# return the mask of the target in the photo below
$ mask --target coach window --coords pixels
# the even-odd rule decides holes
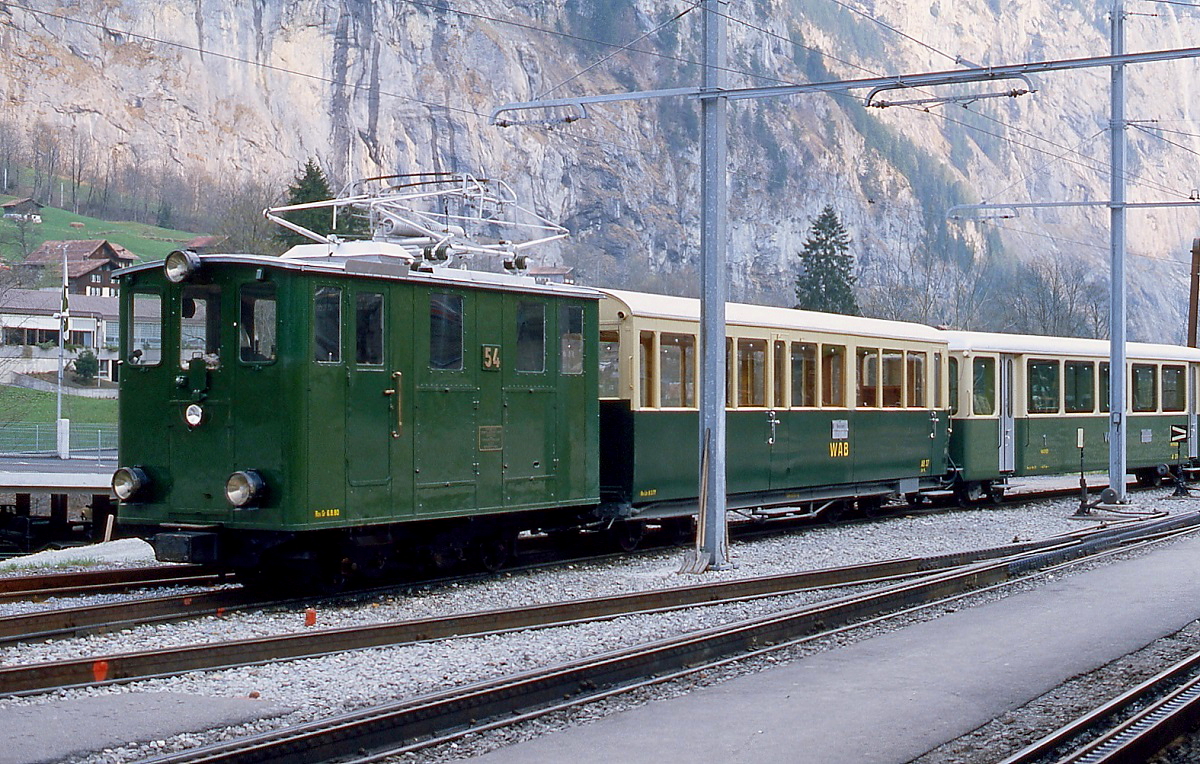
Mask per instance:
[[[619,333],[615,331],[601,331],[599,337],[599,398],[617,398],[620,394],[620,346]]]
[[[1030,360],[1027,365],[1027,399],[1028,413],[1033,414],[1057,413],[1059,408],[1059,361],[1040,361]]]
[[[462,295],[436,293],[430,295],[429,324],[429,367],[434,370],[460,370],[464,368],[464,304]]]
[[[736,375],[737,369],[734,346],[734,340],[726,336],[726,348],[725,352],[726,364],[726,408],[734,408],[736,399],[737,379]]]
[[[909,351],[906,356],[906,377],[908,394],[907,407],[926,408],[926,353]]]
[[[858,348],[856,368],[857,376],[857,407],[879,407],[879,350],[875,348]]]
[[[250,364],[275,361],[277,340],[276,327],[276,293],[275,284],[268,282],[252,282],[241,285],[239,299],[239,359]]]
[[[220,345],[220,311],[221,294],[220,287],[213,285],[185,285],[182,291],[181,299],[180,348],[180,366],[186,369],[193,358],[202,358],[209,369],[219,367]]]
[[[1094,362],[1068,361],[1064,365],[1064,405],[1066,413],[1090,413],[1094,411],[1095,401]]]
[[[695,339],[694,335],[662,333],[660,337],[659,353],[660,367],[660,397],[659,406],[664,407],[692,407],[696,406],[695,389]]]
[[[126,328],[128,343],[126,358],[129,364],[143,366],[157,366],[161,361],[161,345],[162,295],[157,292],[137,292],[132,295],[132,307],[129,324]]]
[[[788,404],[787,385],[787,376],[788,368],[787,343],[783,341],[774,341],[773,346],[773,386],[772,407],[777,408],[786,408]]]
[[[791,377],[792,381],[791,396],[791,406],[796,407],[814,407],[818,404],[816,399],[817,383],[817,345],[808,343],[791,343]]]
[[[890,408],[904,407],[904,352],[897,350],[883,349],[882,354],[882,370],[881,403],[883,407]]]
[[[356,297],[355,340],[355,360],[357,364],[368,366],[381,366],[383,362],[383,295],[378,293],[358,293]]]
[[[1101,362],[1099,365],[1098,403],[1100,412],[1109,412],[1111,403],[1110,398],[1110,391],[1109,370],[1110,366],[1108,362]]]
[[[560,306],[559,319],[560,343],[560,373],[564,375],[582,375],[584,370],[583,317],[583,308],[579,306],[565,306]]]
[[[979,416],[990,416],[995,414],[996,386],[996,359],[992,357],[976,357],[973,362],[972,399],[972,414]]]
[[[943,408],[942,363],[943,358],[941,353],[934,353],[933,358],[932,378],[934,395],[933,407],[939,409]]]
[[[959,362],[956,357],[952,356],[948,360],[949,396],[950,412],[953,417],[959,414],[959,390],[960,386],[959,373]]]
[[[522,301],[517,304],[517,328],[516,371],[521,372],[532,372],[541,373],[545,371],[545,307],[543,303]]]
[[[845,346],[829,345],[822,345],[821,383],[822,389],[822,405],[828,407],[846,407],[845,396],[846,381],[845,370],[847,353]]]
[[[1149,364],[1132,364],[1132,371],[1133,381],[1132,398],[1133,404],[1132,409],[1136,412],[1151,412],[1157,410],[1157,381],[1156,366]]]
[[[758,339],[738,339],[738,405],[746,407],[764,407],[766,403],[766,341]]]
[[[653,332],[643,331],[639,337],[639,383],[640,403],[641,407],[657,407],[657,403],[654,399],[655,357],[655,336]]]
[[[1162,410],[1175,412],[1185,410],[1186,404],[1186,371],[1184,366],[1164,365],[1162,369]]]
[[[316,287],[314,294],[314,360],[321,363],[341,363],[341,287]]]

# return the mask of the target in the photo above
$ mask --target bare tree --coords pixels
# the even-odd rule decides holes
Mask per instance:
[[[92,173],[93,158],[92,153],[92,141],[73,128],[67,158],[67,166],[69,177],[70,188],[71,210],[78,215],[80,211],[79,190],[86,176]]]
[[[32,196],[49,202],[52,194],[54,182],[58,174],[62,151],[59,138],[53,127],[44,122],[39,122],[32,132],[31,155],[33,174]]]
[[[1055,258],[1040,260],[1021,270],[1014,284],[1006,313],[1007,327],[1014,331],[1032,334],[1082,337],[1097,337],[1103,322],[1101,317],[1106,311],[1103,285],[1097,282],[1096,270],[1082,259],[1068,256],[1060,256]]]
[[[214,188],[210,198],[214,205],[211,211],[215,234],[227,237],[222,247],[228,251],[261,254],[277,254],[281,246],[275,238],[277,227],[263,216],[262,211],[278,201],[279,189],[285,186],[286,180],[273,183],[248,180],[240,183],[229,181],[226,187]]]
[[[20,131],[12,124],[6,121],[0,121],[0,192],[8,193],[18,187],[19,175],[19,167],[23,154],[24,147]]]

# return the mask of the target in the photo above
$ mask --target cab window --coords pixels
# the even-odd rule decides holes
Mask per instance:
[[[521,372],[545,372],[545,305],[541,303],[521,301],[517,307],[517,324],[516,371]]]
[[[277,353],[276,306],[276,289],[273,283],[254,282],[241,285],[239,297],[239,360],[248,363],[261,363],[274,361]]]
[[[126,332],[128,345],[125,356],[128,363],[137,366],[157,366],[161,361],[161,342],[162,296],[159,292],[135,292],[132,296],[132,308]]]
[[[201,358],[209,369],[219,367],[220,345],[220,287],[213,285],[185,285],[181,292],[181,314],[179,343],[181,368],[187,368],[193,359]]]
[[[321,363],[341,363],[341,287],[320,286],[315,289],[313,326],[314,330],[314,361]]]
[[[445,294],[431,294],[430,299],[430,340],[429,365],[432,370],[461,370],[463,366],[463,335],[464,313],[463,297],[459,295]]]
[[[578,306],[561,306],[559,317],[560,345],[560,373],[564,375],[582,375],[584,371],[583,314],[583,308]]]
[[[383,295],[378,293],[357,293],[355,303],[355,362],[360,365],[375,366],[383,366]]]

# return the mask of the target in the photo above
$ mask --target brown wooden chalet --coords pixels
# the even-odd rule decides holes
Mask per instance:
[[[16,220],[24,220],[36,223],[41,223],[40,212],[44,205],[30,198],[22,198],[0,204],[0,213],[5,219]]]
[[[30,285],[37,285],[52,281],[57,284],[61,279],[63,257],[65,252],[67,264],[68,291],[73,294],[100,296],[116,296],[116,284],[111,277],[112,271],[137,263],[137,258],[123,247],[105,240],[70,240],[66,241],[46,241],[19,265],[21,282]]]

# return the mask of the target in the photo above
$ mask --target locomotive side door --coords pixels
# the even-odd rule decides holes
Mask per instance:
[[[503,347],[501,376],[503,387],[503,427],[502,464],[504,505],[509,507],[550,504],[556,497],[557,447],[557,353],[549,352],[551,338],[557,337],[557,304],[540,296],[518,294],[505,298],[502,325]]]
[[[347,503],[357,508],[356,515],[365,519],[382,518],[411,512],[411,436],[406,430],[404,378],[411,352],[404,329],[411,314],[409,291],[393,289],[376,281],[352,284],[347,290],[345,326],[348,334],[345,351],[346,395],[346,449]]]
[[[1014,386],[1015,359],[1013,355],[1005,354],[1000,357],[998,414],[999,418],[998,466],[1000,473],[1015,471],[1015,441]]]

